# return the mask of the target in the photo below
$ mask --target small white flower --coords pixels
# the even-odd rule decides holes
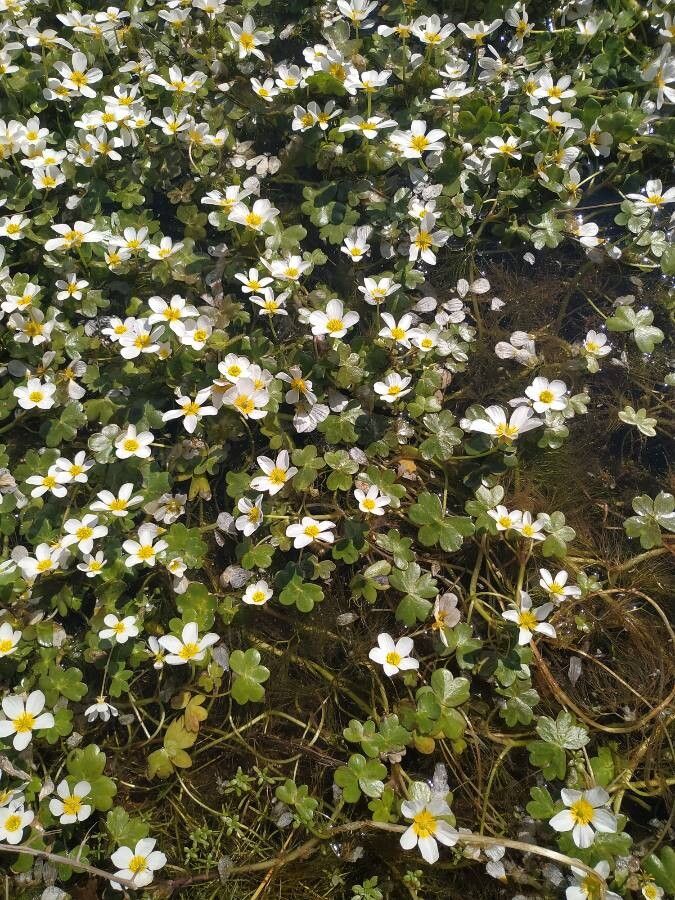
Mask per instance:
[[[567,571],[563,570],[559,571],[554,577],[549,570],[542,568],[539,570],[540,578],[539,585],[555,600],[559,602],[569,597],[580,597],[581,591],[579,587],[574,585],[567,585],[568,575]]]
[[[438,799],[404,801],[401,805],[401,812],[407,819],[411,819],[412,823],[405,832],[401,835],[400,844],[404,850],[409,850],[417,846],[426,862],[433,865],[439,858],[438,841],[446,846],[453,846],[457,841],[458,832],[441,817],[450,815],[451,809],[443,799]]]
[[[567,391],[567,386],[562,380],[554,380],[550,381],[542,377],[538,377],[533,380],[531,385],[526,388],[525,393],[533,402],[533,407],[536,413],[542,413],[548,410],[563,410],[566,405],[565,395]]]
[[[263,495],[260,495],[253,501],[247,498],[242,498],[238,501],[237,508],[242,515],[236,518],[235,522],[235,526],[237,530],[242,532],[245,537],[247,537],[254,533],[262,524],[264,516],[262,508]]]
[[[248,585],[242,599],[245,604],[252,605],[263,605],[272,597],[273,591],[265,580],[260,580]]]
[[[220,638],[216,633],[208,633],[199,639],[197,623],[191,622],[183,627],[180,639],[173,635],[165,635],[159,638],[158,643],[169,653],[165,658],[165,662],[170,665],[181,665],[191,662],[198,662],[203,660],[207,649],[215,644]]]
[[[45,696],[42,691],[37,690],[30,693],[25,700],[21,696],[8,694],[2,699],[2,711],[6,718],[0,719],[0,737],[4,738],[13,735],[13,748],[18,751],[24,750],[31,741],[34,730],[51,729],[54,725],[54,716],[50,713],[42,711],[45,705]]]
[[[573,879],[572,884],[566,888],[565,900],[594,900],[598,892],[598,880],[593,878],[582,870],[572,867]],[[606,881],[610,874],[610,867],[608,861],[602,860],[594,866],[594,869],[602,879]],[[654,885],[654,888],[660,893],[645,893],[645,887],[642,891],[645,900],[659,900],[663,895],[663,891]],[[605,891],[605,900],[621,900],[620,895],[610,891]]]
[[[391,503],[389,496],[381,494],[377,486],[373,485],[365,492],[360,489],[354,489],[354,496],[358,503],[360,511],[370,514],[380,516],[384,514],[384,508]]]
[[[107,703],[105,696],[101,696],[96,697],[96,702],[88,707],[85,711],[85,716],[89,724],[99,718],[104,722],[108,722],[111,717],[118,717],[118,710],[111,704]]]
[[[58,797],[50,800],[49,807],[50,812],[64,825],[86,820],[91,815],[92,806],[82,802],[91,791],[91,784],[86,781],[79,781],[71,790],[67,780],[63,779],[57,787],[56,792]]]
[[[486,408],[486,419],[464,420],[460,423],[465,430],[483,433],[497,438],[505,443],[510,444],[522,434],[542,425],[542,420],[534,417],[532,409],[527,406],[519,406],[512,412],[508,421],[504,408],[494,405]]]
[[[8,806],[0,809],[0,841],[6,842],[12,845],[20,843],[23,837],[23,831],[30,825],[34,818],[34,813],[30,810],[25,810],[22,802],[16,801],[12,801]]]
[[[283,450],[278,453],[276,461],[264,456],[259,456],[256,461],[265,474],[252,479],[250,485],[251,489],[257,491],[266,491],[272,496],[278,493],[284,486],[298,471],[297,467],[291,466],[288,450]]]
[[[108,534],[108,528],[98,524],[98,518],[96,515],[88,514],[83,516],[81,520],[75,519],[68,519],[63,526],[66,533],[61,542],[63,547],[67,547],[76,544],[79,551],[84,554],[91,554],[93,547],[93,542],[98,539]]]
[[[294,539],[293,547],[297,549],[300,549],[314,542],[327,543],[333,543],[335,539],[332,529],[336,527],[335,523],[326,520],[320,521],[308,516],[304,516],[300,523],[289,525],[286,529],[286,536]]]
[[[383,667],[385,673],[390,677],[402,671],[419,669],[419,662],[410,656],[414,646],[413,640],[408,637],[403,637],[396,641],[387,633],[380,633],[377,638],[378,646],[370,650],[369,658]]]
[[[107,614],[104,618],[104,622],[105,628],[99,631],[99,638],[103,640],[109,639],[114,643],[125,644],[130,638],[138,636],[139,631],[136,622],[136,616],[127,616],[120,620],[115,614]]]
[[[178,409],[169,410],[163,414],[162,419],[165,422],[182,417],[185,430],[190,434],[194,433],[202,417],[216,415],[217,411],[215,407],[206,403],[211,394],[211,389],[207,387],[199,391],[193,401],[189,396],[185,396],[180,393],[177,394],[177,401]]]
[[[56,390],[56,385],[49,382],[43,382],[38,378],[30,378],[25,386],[20,386],[14,389],[13,394],[17,399],[19,404],[23,409],[49,409],[53,407],[55,402],[54,397]]]
[[[145,838],[137,842],[133,850],[126,846],[121,847],[112,854],[111,861],[119,869],[113,874],[121,878],[131,880],[135,888],[142,888],[152,883],[154,872],[162,868],[166,863],[167,859],[164,853],[154,850],[157,840],[150,838]],[[123,889],[121,885],[113,881],[111,883],[114,888],[121,890]]]
[[[97,493],[98,500],[91,504],[91,509],[95,511],[105,512],[109,513],[115,517],[126,517],[129,512],[129,507],[136,505],[143,500],[141,495],[132,496],[134,489],[133,484],[129,482],[122,485],[119,489],[117,495],[106,489]]]
[[[519,527],[522,517],[522,512],[518,510],[509,511],[504,505],[499,505],[495,508],[487,511],[488,515],[495,520],[497,531],[505,531],[511,529],[515,529]]]
[[[0,626],[0,659],[13,653],[16,649],[23,633],[19,630],[15,630],[9,622],[5,621]]]
[[[376,382],[373,386],[374,390],[384,402],[393,403],[410,393],[411,389],[407,386],[412,382],[412,376],[401,376],[396,373],[390,373],[385,378],[383,382]]]
[[[359,320],[359,313],[352,311],[345,312],[343,302],[337,299],[332,299],[327,303],[325,311],[315,310],[309,315],[309,322],[312,327],[312,332],[315,336],[328,335],[333,338],[341,338],[345,336],[348,329],[354,326]]]
[[[553,829],[559,832],[572,831],[572,837],[575,845],[583,849],[590,847],[594,841],[596,832],[609,833],[616,833],[617,827],[617,819],[606,807],[610,799],[609,793],[601,787],[595,787],[589,790],[581,791],[564,788],[561,792],[561,798],[566,808],[552,817],[549,822]]]
[[[123,542],[123,549],[129,555],[124,564],[129,568],[141,563],[151,566],[155,565],[157,556],[167,549],[168,545],[164,540],[155,541],[159,533],[158,527],[152,523],[144,523],[138,528],[138,541],[128,540]]]
[[[519,629],[518,643],[522,646],[529,644],[534,634],[539,633],[552,638],[556,638],[556,631],[552,626],[544,621],[553,609],[553,603],[546,603],[536,609],[532,609],[532,602],[527,592],[521,591],[520,607],[517,609],[504,611],[502,615],[504,619],[517,625]]]
[[[137,432],[136,426],[129,424],[127,428],[126,432],[122,432],[115,441],[116,452],[116,456],[121,459],[127,459],[131,457],[136,457],[142,459],[148,459],[151,454],[150,446],[154,439],[154,435],[150,431]]]

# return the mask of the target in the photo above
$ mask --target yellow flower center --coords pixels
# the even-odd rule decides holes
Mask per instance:
[[[521,611],[519,615],[518,623],[520,627],[532,631],[537,626],[538,622],[534,613],[530,611]]]
[[[344,326],[342,320],[334,318],[329,320],[326,324],[327,330],[331,333],[335,333],[343,330]]]
[[[28,336],[33,337],[43,334],[43,326],[40,322],[32,320],[27,323],[25,327],[25,332]]]
[[[110,502],[109,507],[110,511],[122,511],[126,509],[128,504],[127,500],[120,498],[115,498]]]
[[[126,626],[123,621],[119,621],[114,626],[113,624],[112,629],[116,634],[120,635],[124,634],[126,630]]]
[[[432,245],[432,239],[430,233],[421,229],[420,231],[414,240],[414,244],[421,250],[428,250]]]
[[[424,809],[413,817],[413,832],[420,838],[426,838],[434,835],[437,827],[437,821],[435,816],[427,810]]]
[[[135,875],[148,869],[146,857],[139,855],[134,855],[131,859],[128,865],[129,870]]]
[[[411,148],[419,152],[421,152],[426,148],[429,143],[429,141],[425,135],[413,135],[411,139],[410,144]]]
[[[261,590],[257,590],[251,595],[251,599],[254,603],[259,604],[265,602],[266,598],[265,593]]]
[[[570,806],[570,811],[575,822],[575,824],[585,826],[591,823],[594,815],[594,809],[590,802],[582,797]]]
[[[254,35],[248,32],[242,32],[242,33],[239,39],[239,43],[244,50],[249,51],[255,47]]]
[[[140,447],[140,443],[136,439],[132,438],[128,438],[123,442],[123,446],[124,450],[130,453],[136,452]]]
[[[398,666],[402,658],[400,654],[395,651],[390,651],[386,657],[386,662],[391,665]]]
[[[400,385],[394,384],[395,385],[390,385],[387,392],[389,396],[395,396],[399,394],[401,390],[401,389]]]
[[[248,226],[254,228],[258,228],[262,223],[262,217],[258,214],[254,212],[249,212],[246,217],[245,221]]]
[[[185,416],[194,416],[199,414],[200,410],[200,406],[195,402],[187,402],[182,408],[183,412]]]
[[[658,194],[652,194],[647,196],[647,201],[652,205],[659,206],[663,204],[664,201],[662,196]]]
[[[398,340],[402,340],[405,338],[406,334],[405,330],[397,326],[391,329],[391,335],[393,339]]]
[[[81,797],[77,795],[72,795],[62,800],[63,806],[63,814],[72,815],[77,815],[80,811],[82,807]]]
[[[51,559],[47,557],[47,559],[40,560],[37,564],[37,571],[42,573],[49,570],[53,567],[53,563]]]
[[[29,393],[28,398],[31,402],[36,404],[42,401],[45,395],[42,391],[33,391]]]
[[[200,651],[199,644],[191,642],[183,645],[183,646],[179,652],[178,655],[181,659],[188,660],[192,659],[198,655]]]
[[[138,557],[143,560],[147,560],[151,558],[156,554],[152,545],[143,545],[138,549],[137,554]]]
[[[314,539],[320,534],[320,530],[318,525],[311,524],[305,527],[304,532],[306,535]]]
[[[9,653],[12,649],[14,645],[12,639],[4,639],[0,641],[0,653],[5,654]]]
[[[247,395],[240,395],[234,400],[234,405],[242,414],[247,415],[254,411],[255,405],[251,397]]]
[[[206,331],[203,329],[196,329],[193,334],[193,341],[199,343],[205,342],[208,336]]]
[[[12,814],[6,819],[4,827],[6,832],[14,832],[20,829],[22,820],[21,816],[16,814]]]
[[[555,398],[553,392],[547,389],[540,392],[539,397],[539,401],[547,404],[553,402]]]
[[[372,511],[376,507],[376,503],[374,499],[369,498],[365,498],[362,502],[362,507],[368,511]]]
[[[260,508],[254,505],[247,514],[247,518],[253,523],[257,523],[259,521],[261,514]]]
[[[268,479],[274,484],[284,484],[286,480],[286,471],[280,468],[275,466],[269,474]]]
[[[92,537],[93,533],[93,528],[86,526],[81,526],[75,533],[78,540],[83,541],[88,539]]]
[[[510,516],[501,516],[498,520],[498,524],[505,528],[511,528],[512,522]]]
[[[35,717],[30,713],[25,711],[13,720],[14,727],[17,734],[26,733],[33,730],[35,722]]]

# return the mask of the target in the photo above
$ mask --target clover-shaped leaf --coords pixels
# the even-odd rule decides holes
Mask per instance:
[[[78,748],[71,751],[66,760],[66,768],[74,783],[84,780],[90,784],[90,791],[88,795],[88,800],[95,809],[102,811],[109,810],[112,806],[112,799],[118,791],[114,780],[103,774],[106,763],[106,755],[96,744],[90,744],[83,748]]]
[[[265,692],[263,684],[269,678],[270,672],[265,666],[260,664],[260,653],[254,648],[249,648],[245,652],[239,649],[232,652],[229,660],[230,668],[233,673],[231,691],[232,697],[240,706],[250,702],[259,702],[263,699]]]
[[[665,492],[660,492],[653,501],[648,495],[640,495],[632,500],[632,506],[637,515],[624,520],[624,528],[628,537],[634,538],[638,537],[641,545],[645,550],[662,545],[661,528],[671,532],[675,532],[675,498],[672,494]]]
[[[358,801],[362,793],[369,797],[374,798],[380,797],[384,789],[384,783],[382,779],[387,775],[387,769],[383,764],[374,759],[367,759],[360,754],[353,754],[350,758],[347,766],[342,766],[337,769],[334,776],[335,783],[342,788],[344,799],[351,804]]]
[[[283,589],[279,595],[279,600],[282,605],[289,606],[295,605],[300,612],[306,613],[311,612],[315,604],[321,602],[324,598],[324,594],[322,588],[318,585],[303,580],[301,576],[296,574],[292,578]]]

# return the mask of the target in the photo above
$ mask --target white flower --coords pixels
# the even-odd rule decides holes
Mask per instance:
[[[22,632],[14,629],[10,623],[6,621],[0,625],[0,659],[11,654],[15,651],[22,636]]]
[[[344,17],[349,19],[355,26],[359,27],[373,10],[377,7],[377,3],[372,0],[337,0],[337,6],[340,12]]]
[[[148,299],[148,303],[153,313],[148,317],[148,321],[151,325],[159,323],[168,324],[172,331],[177,334],[180,332],[180,321],[185,318],[195,317],[199,314],[196,308],[187,304],[186,299],[178,295],[173,295],[168,303],[159,296],[153,296]]]
[[[391,314],[385,312],[380,316],[386,325],[379,332],[379,336],[393,341],[408,349],[411,347],[411,341],[415,335],[415,330],[411,327],[413,319],[409,313],[402,316],[398,323]]]
[[[526,388],[525,393],[533,402],[533,407],[536,413],[540,413],[550,410],[563,410],[566,405],[565,395],[567,391],[567,386],[562,380],[554,380],[550,381],[542,377],[538,377],[533,380],[531,385]]]
[[[63,779],[56,788],[57,798],[50,800],[49,809],[52,814],[57,817],[62,825],[71,824],[85,820],[91,815],[92,806],[81,801],[91,792],[91,784],[86,781],[81,781],[75,784],[71,791],[67,780]]]
[[[158,527],[152,523],[144,523],[138,529],[138,541],[128,540],[123,542],[123,549],[129,555],[125,562],[126,566],[130,568],[140,563],[144,563],[150,566],[155,566],[157,556],[169,547],[166,541],[160,540],[154,543],[159,533]]]
[[[61,547],[53,547],[46,543],[41,543],[35,549],[35,557],[27,556],[21,558],[18,563],[23,575],[26,580],[34,580],[38,575],[56,571],[58,567],[60,558],[63,551]]]
[[[121,459],[127,459],[131,457],[135,457],[143,459],[148,459],[151,454],[150,446],[154,439],[154,435],[150,431],[145,431],[138,433],[135,425],[129,424],[127,428],[126,432],[122,432],[115,440],[116,456]]]
[[[341,338],[345,336],[348,330],[359,321],[359,313],[352,311],[345,312],[343,302],[337,299],[332,299],[327,303],[325,311],[315,310],[309,315],[309,322],[312,327],[312,332],[315,336],[328,335],[334,338]]]
[[[208,405],[204,405],[212,392],[210,388],[206,388],[199,391],[193,401],[190,397],[177,393],[177,399],[178,409],[170,410],[163,414],[162,419],[165,422],[182,417],[185,430],[191,434],[194,432],[202,417],[216,415],[217,411],[214,406]]]
[[[523,157],[519,149],[519,140],[512,135],[507,138],[503,138],[496,136],[492,136],[487,139],[484,149],[484,155],[490,158],[500,156],[504,156],[508,158],[518,160]]]
[[[174,243],[170,237],[164,236],[157,245],[153,244],[148,245],[147,250],[149,258],[156,260],[165,260],[181,250],[184,245],[180,242]]]
[[[64,87],[76,94],[95,99],[97,93],[89,86],[103,79],[103,71],[98,68],[88,68],[88,61],[86,55],[81,52],[76,52],[71,56],[71,66],[62,61],[58,61],[53,64],[62,79]]]
[[[81,520],[75,519],[68,519],[63,526],[66,533],[61,542],[63,547],[67,547],[77,543],[77,549],[84,554],[90,554],[93,548],[93,541],[104,536],[108,533],[107,527],[98,524],[98,518],[96,515],[88,514],[83,516]]]
[[[457,841],[458,832],[441,817],[450,815],[451,809],[443,799],[437,799],[404,801],[401,805],[401,812],[407,819],[411,819],[412,823],[405,832],[401,835],[400,844],[404,850],[409,850],[417,846],[426,862],[433,865],[439,858],[438,842],[448,846],[453,846]]]
[[[145,838],[138,841],[134,849],[126,846],[121,847],[112,854],[111,859],[114,866],[118,867],[115,876],[133,881],[134,887],[139,889],[148,885],[153,881],[154,872],[162,868],[166,863],[167,859],[164,853],[154,850],[157,840],[150,838]],[[122,886],[113,881],[111,886],[122,891]]]
[[[54,725],[54,717],[52,713],[42,712],[45,705],[45,696],[42,691],[37,690],[30,693],[26,699],[17,695],[6,695],[2,701],[2,710],[6,718],[0,719],[0,737],[4,738],[14,734],[13,745],[14,749],[18,751],[24,750],[31,742],[33,730],[51,729]]]
[[[617,829],[617,819],[606,807],[610,799],[609,793],[601,787],[596,787],[582,792],[566,788],[561,791],[561,798],[566,808],[552,817],[548,823],[558,832],[572,831],[572,837],[575,845],[583,849],[589,848],[593,844],[595,837],[595,832],[610,833],[615,833]]]
[[[495,520],[497,531],[505,531],[510,529],[514,529],[518,527],[522,518],[522,512],[518,510],[509,511],[504,505],[499,505],[495,508],[487,511],[488,515]]]
[[[234,277],[242,284],[241,290],[245,294],[256,293],[260,291],[265,287],[273,283],[272,277],[261,277],[258,269],[252,268],[246,273],[236,273]]]
[[[300,522],[287,526],[286,531],[286,536],[294,539],[293,547],[299,550],[315,541],[322,543],[333,543],[335,538],[332,530],[336,527],[335,523],[327,520],[319,521],[309,516],[304,516]]]
[[[21,801],[12,801],[8,806],[0,809],[0,841],[5,842],[12,845],[20,843],[23,837],[23,831],[30,825],[34,818],[34,813],[30,810],[25,810]]]
[[[273,591],[265,580],[260,580],[248,585],[242,599],[245,604],[252,605],[263,605],[272,597]]]
[[[536,541],[541,541],[545,540],[545,535],[543,532],[544,520],[539,517],[533,522],[531,513],[527,511],[522,513],[519,523],[513,527],[521,536]]]
[[[193,661],[197,662],[203,660],[207,649],[215,644],[220,638],[216,633],[207,633],[200,639],[196,622],[189,622],[183,627],[180,639],[173,635],[165,635],[159,638],[158,642],[168,653],[165,659],[166,663],[172,665],[182,665]]]
[[[105,628],[99,631],[98,635],[101,640],[109,639],[114,643],[124,644],[131,638],[137,636],[139,632],[136,622],[136,616],[127,616],[120,620],[115,614],[107,614],[104,618],[104,622]]]
[[[103,551],[99,551],[94,555],[86,554],[83,558],[83,562],[77,565],[78,570],[84,572],[87,578],[92,578],[101,574],[107,561],[104,556]]]
[[[419,669],[419,662],[410,656],[414,646],[413,640],[408,637],[401,637],[396,643],[389,633],[380,633],[377,638],[378,646],[371,649],[369,653],[369,658],[383,667],[385,673],[390,677],[402,671]]]
[[[312,389],[312,382],[308,379],[304,377],[300,367],[296,365],[289,368],[289,373],[283,372],[278,373],[276,377],[290,386],[290,390],[287,391],[284,398],[287,403],[294,404],[298,404],[302,398],[310,404],[316,403],[317,398]]]
[[[212,324],[210,319],[206,316],[200,316],[195,320],[192,319],[176,323],[175,331],[184,346],[189,346],[198,351],[202,350],[212,333]]]
[[[254,231],[260,231],[266,222],[274,220],[279,214],[279,210],[271,205],[270,201],[266,199],[259,199],[254,202],[252,209],[250,209],[242,202],[237,202],[233,207],[229,214],[228,219],[233,222],[244,225]]]
[[[242,59],[250,55],[254,55],[264,60],[264,55],[262,51],[257,48],[270,42],[270,37],[268,33],[260,30],[256,30],[255,22],[251,16],[247,14],[241,26],[234,22],[229,22],[229,29],[238,47],[239,54],[239,58]]]
[[[50,227],[59,237],[47,240],[44,245],[45,251],[79,249],[82,244],[102,242],[104,238],[104,233],[96,230],[94,224],[78,220],[72,227],[66,224],[55,224]]]
[[[82,484],[87,483],[88,479],[87,473],[94,463],[91,459],[87,459],[85,451],[80,451],[75,456],[72,462],[63,456],[57,459],[54,465],[55,470],[66,475],[69,481]]]
[[[288,311],[283,307],[288,297],[288,292],[284,292],[275,297],[272,288],[267,287],[263,289],[263,296],[254,295],[249,298],[252,303],[260,308],[258,313],[261,315],[271,316],[275,315],[288,316]]]
[[[253,380],[249,378],[243,378],[221,396],[223,403],[233,406],[244,418],[257,419],[263,418],[267,413],[263,407],[269,402],[269,395],[267,390],[256,387]]]
[[[414,159],[421,159],[424,153],[443,149],[446,133],[439,129],[433,129],[427,133],[427,123],[422,120],[413,120],[409,131],[396,131],[391,134],[390,139],[393,144],[399,148],[405,158]]]
[[[556,631],[552,626],[544,621],[553,609],[553,603],[546,603],[536,609],[532,610],[532,602],[527,592],[521,591],[520,607],[518,609],[508,610],[502,613],[503,619],[515,623],[519,629],[518,643],[522,646],[529,644],[534,633],[540,633],[552,638],[556,638]]]
[[[566,888],[565,900],[594,900],[598,893],[598,879],[594,879],[584,871],[573,867],[572,872],[574,877],[572,884]],[[610,867],[608,861],[602,860],[593,867],[600,877],[606,881],[610,874]],[[645,887],[642,892],[645,900],[659,900],[663,895],[663,890],[654,886],[659,893],[645,893]],[[605,900],[621,900],[620,895],[607,890],[604,895]]]
[[[633,200],[637,208],[641,211],[655,211],[661,208],[663,205],[675,202],[675,187],[670,188],[664,192],[661,179],[654,179],[648,181],[645,187],[645,194],[632,193],[626,194],[627,198]]]
[[[548,569],[542,568],[539,570],[540,578],[539,584],[555,601],[561,601],[568,597],[580,597],[581,591],[579,587],[574,585],[567,585],[568,575],[567,571],[563,570],[559,571],[554,578]]]
[[[664,889],[651,881],[643,885],[641,893],[646,900],[661,900],[665,895]],[[620,900],[619,896],[610,892],[607,895],[607,900]],[[598,871],[598,866],[602,864],[599,864],[595,867]],[[609,870],[607,862],[605,864]],[[572,900],[577,900],[573,896]]]
[[[345,237],[340,251],[344,253],[354,262],[358,262],[365,256],[369,255],[370,245],[367,243],[371,228],[365,227],[354,229]]]
[[[106,489],[97,493],[98,500],[91,504],[91,509],[95,511],[105,512],[109,513],[115,517],[126,517],[129,512],[129,507],[142,502],[142,495],[132,496],[134,489],[133,483],[127,482],[120,487],[116,495]]]
[[[607,335],[603,333],[589,330],[583,342],[583,349],[586,354],[597,357],[602,357],[607,355],[611,352],[611,348],[607,342]]]
[[[98,717],[104,722],[108,722],[111,717],[118,717],[118,710],[111,704],[107,703],[105,696],[101,696],[96,697],[96,702],[88,707],[85,711],[85,717],[89,723],[94,722]]]
[[[401,376],[396,373],[390,373],[385,378],[383,382],[376,382],[373,386],[374,390],[384,402],[393,403],[410,393],[411,388],[408,387],[412,379],[412,376]]]
[[[380,516],[384,514],[384,508],[391,502],[389,497],[380,493],[379,488],[375,485],[371,485],[367,492],[360,489],[354,489],[354,496],[357,501],[361,511],[370,514]]]
[[[17,399],[20,407],[24,409],[49,409],[53,407],[55,402],[54,395],[56,391],[56,385],[49,382],[43,382],[38,378],[30,378],[25,386],[20,386],[14,389],[13,394]]]
[[[251,489],[258,491],[266,491],[272,496],[279,492],[287,482],[297,473],[298,469],[290,464],[289,454],[287,450],[282,450],[277,454],[276,462],[265,456],[258,456],[257,461],[259,466],[266,475],[252,478],[250,485]]]
[[[242,515],[236,518],[235,523],[236,529],[242,532],[246,538],[254,533],[261,525],[263,521],[262,500],[262,495],[259,495],[254,501],[244,497],[238,501],[237,508]]]
[[[392,278],[388,277],[383,277],[379,279],[365,277],[363,286],[359,286],[359,290],[364,296],[365,301],[371,305],[378,305],[383,302],[386,297],[393,293],[402,286],[398,283],[394,282]]]
[[[519,406],[512,412],[508,422],[503,408],[498,406],[490,406],[485,409],[487,419],[463,420],[460,424],[465,430],[478,432],[490,435],[498,438],[506,443],[510,443],[518,438],[518,436],[542,425],[542,420],[534,417],[532,409],[527,406]]]
[[[449,237],[449,232],[443,230],[433,231],[436,220],[436,216],[432,213],[425,213],[424,217],[419,225],[414,227],[408,232],[410,241],[409,256],[410,261],[415,261],[419,258],[431,265],[436,265],[436,255],[433,249],[444,245]]]
[[[164,524],[171,524],[179,519],[185,512],[186,503],[188,498],[186,494],[178,494],[174,495],[170,492],[162,495],[157,499],[149,502],[144,508],[145,512],[153,516],[156,522],[160,522]]]

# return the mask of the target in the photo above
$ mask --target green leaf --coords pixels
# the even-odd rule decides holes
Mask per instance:
[[[576,532],[569,526],[565,524],[565,517],[563,513],[559,511],[555,511],[550,516],[544,513],[540,514],[540,518],[544,523],[544,531],[547,532],[547,537],[541,544],[541,548],[542,554],[546,557],[565,557],[567,550],[567,544],[574,540],[576,536]]]
[[[652,853],[645,857],[643,861],[643,867],[646,872],[651,875],[655,882],[669,894],[675,894],[675,849],[669,846],[661,849],[658,854]]]
[[[562,749],[579,750],[589,742],[589,736],[587,730],[576,723],[573,716],[568,711],[560,711],[555,721],[546,715],[538,718],[536,730],[544,742],[557,746]]]
[[[302,577],[296,574],[288,583],[280,593],[279,598],[280,604],[288,606],[295,605],[300,612],[308,613],[313,609],[315,604],[324,600],[324,593],[320,586],[309,582],[305,582]]]
[[[390,577],[390,582],[393,587],[404,594],[396,610],[396,619],[411,627],[418,621],[422,622],[426,620],[432,605],[429,600],[438,593],[436,580],[427,572],[423,572],[417,563],[411,563],[406,569],[394,571]]]
[[[653,501],[648,495],[641,495],[633,499],[632,506],[637,515],[624,520],[624,528],[629,538],[639,537],[641,546],[646,549],[662,545],[661,527],[671,532],[675,531],[675,499],[671,493],[660,492]]]
[[[384,783],[382,779],[387,775],[387,768],[377,760],[373,759],[368,760],[360,754],[353,754],[350,758],[347,766],[342,766],[337,769],[334,776],[335,783],[342,788],[344,799],[350,803],[356,803],[360,798],[362,793],[371,798],[380,797],[384,789]]]
[[[55,664],[51,664],[47,673],[39,678],[39,688],[44,692],[47,706],[53,707],[60,695],[72,701],[80,701],[86,694],[89,687],[81,680],[82,676],[81,670],[74,668],[63,669]]]
[[[214,625],[217,602],[217,598],[208,591],[204,584],[192,581],[184,594],[176,595],[176,605],[184,623],[196,622],[200,631],[206,631]]]
[[[351,489],[353,482],[352,476],[357,472],[359,467],[357,462],[351,458],[345,449],[332,452],[325,452],[324,459],[332,471],[327,480],[327,486],[329,490],[334,491],[339,490],[346,491]]]
[[[446,669],[437,669],[432,673],[430,681],[431,686],[435,694],[442,706],[453,708],[465,703],[469,699],[470,693],[470,687],[468,679],[461,677],[454,677],[450,671]]]
[[[549,780],[560,779],[564,779],[567,768],[567,758],[564,750],[557,746],[541,741],[529,741],[527,746],[529,754],[530,763],[534,766],[541,769],[545,779]]]
[[[255,648],[250,648],[244,652],[240,650],[236,650],[231,653],[229,661],[230,667],[233,673],[231,692],[233,698],[240,706],[250,702],[259,702],[264,698],[265,690],[262,685],[269,678],[270,672],[266,667],[260,664],[260,654]]]
[[[310,823],[314,816],[315,811],[318,806],[318,801],[309,795],[309,789],[307,785],[302,785],[298,786],[292,779],[287,779],[283,785],[277,786],[275,793],[278,800],[293,808],[299,821],[304,824]]]
[[[594,778],[597,784],[603,787],[607,787],[612,782],[616,776],[616,768],[612,751],[609,747],[600,747],[598,751],[598,755],[590,758],[590,763]]]
[[[534,818],[540,820],[548,820],[553,817],[556,811],[556,807],[550,794],[546,788],[534,787],[530,789],[531,801],[527,803],[526,808],[528,813]]]
[[[197,568],[202,566],[208,549],[203,539],[199,528],[188,528],[181,523],[174,523],[162,537],[169,544],[166,552],[169,557],[180,555],[188,568]]]
[[[405,569],[415,558],[414,553],[411,549],[412,543],[412,539],[405,537],[401,537],[400,532],[396,529],[390,529],[386,534],[382,533],[377,534],[375,541],[377,545],[386,552],[393,556],[396,567],[400,569]]]
[[[148,836],[150,827],[139,817],[131,817],[121,806],[116,806],[107,813],[106,820],[106,828],[113,842],[119,846],[128,846],[133,849],[138,841]]]
[[[95,809],[102,811],[110,810],[112,806],[112,799],[118,791],[114,780],[103,774],[106,763],[106,755],[93,743],[81,749],[75,749],[70,752],[66,760],[66,766],[68,773],[75,782],[82,780],[87,781],[91,786],[89,800]]]
[[[605,323],[609,331],[620,332],[633,332],[633,338],[639,349],[645,353],[653,352],[655,345],[662,342],[665,336],[662,330],[652,325],[654,314],[650,309],[642,309],[636,310],[629,306],[620,306],[614,316],[607,318]]]
[[[250,571],[256,568],[263,569],[269,569],[272,563],[275,548],[269,544],[259,544],[251,547],[242,555],[241,563],[244,568]]]
[[[431,436],[422,441],[419,448],[422,455],[425,459],[434,459],[442,461],[452,456],[454,447],[461,443],[463,436],[463,430],[455,425],[455,417],[447,410],[442,410],[439,414],[425,415],[422,420],[424,425],[430,433]]]

